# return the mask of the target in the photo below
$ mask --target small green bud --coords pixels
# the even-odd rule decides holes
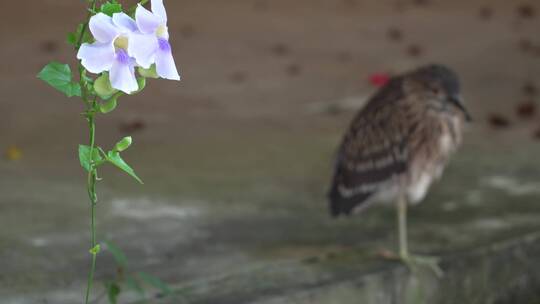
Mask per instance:
[[[130,136],[126,136],[128,137],[125,137],[121,140],[115,145],[114,150],[120,152],[124,151],[129,148],[132,143],[132,137]]]
[[[91,249],[89,251],[92,255],[96,255],[100,252],[101,248],[99,244],[96,245]]]
[[[101,103],[99,107],[101,112],[101,113],[106,114],[112,112],[117,106],[117,98],[119,98],[115,95],[108,100],[103,103]]]
[[[160,77],[159,76],[157,73],[155,64],[153,64],[149,69],[145,69],[141,67],[138,68],[139,74],[144,77],[147,78],[152,78],[156,79]]]
[[[117,90],[112,87],[109,79],[109,75],[106,73],[104,73],[94,81],[94,89],[97,95],[103,99],[107,99],[111,96],[117,92]]]

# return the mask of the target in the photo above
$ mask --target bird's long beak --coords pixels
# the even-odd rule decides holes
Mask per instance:
[[[464,103],[462,97],[458,95],[459,96],[451,96],[449,99],[449,101],[464,113],[466,121],[469,122],[473,121],[472,120],[472,116],[469,113],[467,109],[465,108]]]

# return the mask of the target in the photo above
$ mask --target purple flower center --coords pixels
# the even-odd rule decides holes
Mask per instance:
[[[122,64],[128,64],[130,58],[126,51],[123,49],[118,49],[116,52],[116,59]]]
[[[167,39],[160,38],[158,39],[159,49],[162,51],[166,52],[170,52],[171,50],[171,46]]]

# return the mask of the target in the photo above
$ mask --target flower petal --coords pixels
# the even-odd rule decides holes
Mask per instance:
[[[130,56],[135,58],[137,64],[146,69],[150,68],[150,67],[155,61],[155,55],[158,48],[158,39],[152,34],[145,35],[141,34],[132,34],[130,37],[130,42],[128,48],[128,52]]]
[[[172,53],[171,49],[164,49],[160,47],[157,52],[155,60],[156,62],[156,70],[159,76],[166,79],[175,80],[179,80],[181,79],[176,67],[176,65]]]
[[[151,3],[152,12],[156,15],[160,17],[162,19],[162,23],[166,23],[167,21],[167,15],[166,10],[163,3],[163,0],[152,0]]]
[[[90,72],[96,74],[106,71],[110,70],[113,64],[115,57],[115,51],[114,46],[110,43],[101,43],[97,42],[93,44],[84,43],[80,48],[77,54],[77,58],[81,60],[81,64]]]
[[[99,13],[93,16],[92,16],[89,22],[89,28],[94,37],[98,42],[105,43],[113,41],[119,33],[118,29],[115,26],[112,21],[112,18],[102,13]]]
[[[128,94],[132,93],[138,90],[138,85],[137,80],[135,76],[134,63],[132,59],[128,57],[124,50],[119,50],[111,68],[109,75],[112,87]]]
[[[137,25],[135,21],[130,17],[126,14],[122,12],[123,13],[115,13],[112,18],[114,24],[118,27],[125,32],[134,32],[138,30]]]
[[[147,34],[154,34],[157,29],[162,23],[159,17],[155,15],[139,4],[137,8],[135,16],[136,16],[136,22],[139,29],[142,33]]]

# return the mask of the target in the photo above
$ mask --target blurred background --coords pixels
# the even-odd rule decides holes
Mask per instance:
[[[139,185],[115,169],[104,168],[98,188],[98,240],[111,240],[127,253],[130,271],[146,271],[183,290],[188,303],[540,303],[540,116],[536,109],[540,94],[540,5],[537,1],[473,0],[171,0],[167,2],[172,47],[183,78],[182,82],[150,81],[142,94],[122,99],[116,112],[98,117],[97,143],[108,148],[125,135],[133,135],[135,145],[123,155],[146,183]],[[0,4],[0,92],[0,298],[2,303],[80,303],[88,266],[89,222],[84,175],[77,158],[77,145],[88,140],[81,101],[66,98],[35,78],[40,69],[50,60],[75,63],[75,52],[63,39],[85,16],[85,3],[77,0],[46,0],[24,3],[3,0]],[[392,249],[395,243],[394,209],[378,206],[350,219],[330,220],[325,195],[331,177],[333,153],[353,115],[376,90],[380,80],[427,63],[443,63],[455,69],[461,77],[465,100],[475,119],[466,132],[464,146],[454,158],[442,180],[434,186],[425,202],[410,211],[410,240],[413,251],[442,256],[447,276],[442,280],[410,277],[400,265],[382,262],[374,256],[383,248]],[[104,251],[98,259],[96,294],[103,290],[102,282],[115,277],[116,267],[110,252]],[[409,300],[420,289],[420,302]]]

